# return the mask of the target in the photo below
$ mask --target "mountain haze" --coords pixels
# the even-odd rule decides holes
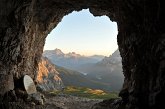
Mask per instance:
[[[124,76],[122,72],[122,68],[121,57],[119,51],[120,50],[116,50],[113,54],[108,57],[105,57],[100,61],[96,63],[88,64],[81,66],[78,68],[78,71],[82,72],[84,75],[89,76],[87,77],[93,80],[105,83],[110,85],[111,89],[114,90],[120,90],[120,88],[121,88],[124,81]]]
[[[104,89],[112,91],[118,91],[121,89],[124,79],[124,77],[122,71],[122,66],[120,54],[118,49],[113,54],[108,57],[101,58],[103,57],[98,55],[90,57],[80,56],[82,55],[77,54],[74,52],[66,54],[65,54],[59,49],[54,49],[56,50],[45,51],[43,55],[50,59],[52,63],[56,64],[57,71],[60,72],[60,77],[65,81],[64,84],[72,84],[77,85],[77,84],[81,86],[85,85],[90,86],[94,86],[96,85],[92,84],[93,82],[101,85],[103,86],[99,86],[99,88],[103,88],[104,85]],[[63,67],[58,67],[61,65]],[[92,82],[92,83],[89,82],[93,81]]]
[[[94,89],[100,89],[108,91],[111,91],[111,89],[110,85],[103,82],[99,82],[91,79],[84,75],[79,72],[68,69],[52,64],[47,58],[43,57],[42,58],[39,64],[39,70],[37,74],[37,80],[38,86],[41,90],[45,91],[60,90],[64,87],[70,86],[83,87],[88,87]]]
[[[86,87],[94,89],[99,89],[108,91],[112,91],[112,89],[109,84],[102,82],[97,81],[90,78],[87,78],[89,77],[82,74],[79,72],[68,69],[62,67],[56,66],[56,69],[59,73],[59,75],[63,81],[64,85],[67,86],[71,86],[82,87]]]
[[[89,56],[89,57],[78,54],[77,54],[74,52],[70,52],[66,54],[61,51],[61,50],[56,48],[55,50],[46,50],[43,52],[43,56],[46,57],[50,60],[51,60],[51,62],[59,66],[60,66],[70,69],[77,70],[78,67],[82,65],[90,63],[94,63],[98,62],[104,58],[104,56],[100,55]]]

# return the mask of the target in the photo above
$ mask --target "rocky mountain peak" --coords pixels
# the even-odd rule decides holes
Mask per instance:
[[[56,48],[54,51],[55,54],[58,55],[64,55],[64,54],[60,49]]]
[[[78,54],[75,53],[77,52],[68,52],[70,53],[66,54],[66,56],[71,57],[72,57],[76,58],[77,56],[77,58],[82,57],[84,57],[82,55]]]
[[[108,57],[105,57],[102,59],[103,60],[98,63],[105,64],[121,64],[121,58],[119,50],[117,49],[113,54]]]

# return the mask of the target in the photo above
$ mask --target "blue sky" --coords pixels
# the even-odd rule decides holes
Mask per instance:
[[[77,12],[75,12],[75,11],[64,17],[60,23],[58,24],[56,28],[52,30],[50,34],[47,36],[46,41],[44,48],[44,50],[52,50],[56,48],[57,48],[61,49],[64,53],[73,52],[88,56],[96,54],[99,55],[103,55],[108,56],[112,53],[118,48],[117,43],[117,32],[118,34],[117,28],[117,24],[114,22],[110,21],[110,20],[107,16],[95,17],[90,13],[88,9]]]

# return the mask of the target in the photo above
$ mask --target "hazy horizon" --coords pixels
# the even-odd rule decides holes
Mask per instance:
[[[77,54],[79,54],[83,56],[92,56],[97,55],[106,56],[106,55],[98,54],[86,55],[79,53],[78,53],[74,51],[65,52],[61,49],[60,48],[56,48],[54,49],[50,49],[52,50],[59,49],[64,53],[66,54],[74,52]],[[107,55],[109,56],[112,54]],[[115,52],[117,50],[116,48]],[[46,51],[45,49],[44,51]],[[48,48],[48,50],[49,50],[49,49]]]
[[[53,50],[56,48],[61,49],[64,53],[75,52],[82,55],[86,56],[99,55],[108,56],[110,55],[118,48],[117,43],[117,36],[118,32],[116,23],[111,21],[110,20],[107,16],[95,17],[90,13],[88,9],[77,12],[75,12],[75,11],[68,15],[64,17],[60,23],[58,24],[56,28],[52,30],[50,34],[47,36],[44,48],[44,50]]]

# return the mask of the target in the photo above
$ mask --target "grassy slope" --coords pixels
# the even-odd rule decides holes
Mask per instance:
[[[107,92],[100,90],[96,89],[92,89],[84,87],[77,87],[73,86],[69,86],[67,87],[66,87],[62,93],[65,94],[76,96],[80,97],[84,97],[92,99],[105,99],[118,98],[118,94],[114,92]],[[55,91],[50,93],[53,94],[57,95],[62,92],[60,91]]]

